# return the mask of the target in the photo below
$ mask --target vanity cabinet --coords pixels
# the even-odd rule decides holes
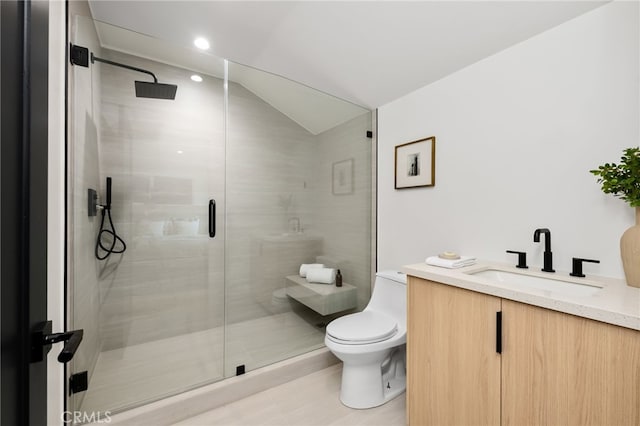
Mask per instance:
[[[409,276],[408,283],[407,385],[407,416],[409,425],[552,425],[640,425],[640,332],[629,329]],[[497,312],[501,312],[501,332],[497,327]]]
[[[503,335],[502,374],[502,423],[506,425],[537,425],[541,424],[574,425],[640,425],[640,332],[630,329],[504,299],[502,303]]]
[[[501,308],[501,300],[495,297],[430,282],[408,276],[407,335],[407,393],[408,423],[413,426],[426,425],[500,425],[500,355],[495,352],[495,335],[496,314]]]

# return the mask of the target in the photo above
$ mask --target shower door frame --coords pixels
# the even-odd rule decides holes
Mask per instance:
[[[48,2],[30,2],[6,1],[1,4],[3,54],[2,67],[2,159],[2,279],[1,305],[2,323],[2,360],[1,423],[6,424],[45,424],[47,420],[47,360],[31,361],[31,333],[36,326],[47,320],[47,251],[48,141],[49,113],[48,109],[49,7]]]

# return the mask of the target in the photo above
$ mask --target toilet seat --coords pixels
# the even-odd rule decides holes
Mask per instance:
[[[368,311],[364,311],[359,313],[344,316],[333,321],[328,325],[326,331],[328,337],[332,340],[342,344],[353,344],[353,345],[374,343],[383,341],[390,338],[397,333],[398,329],[396,320],[389,316],[378,312]]]

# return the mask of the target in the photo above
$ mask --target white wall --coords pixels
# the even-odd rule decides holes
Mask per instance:
[[[620,236],[633,222],[634,212],[623,202],[601,192],[595,178],[588,171],[607,161],[618,161],[624,147],[637,146],[640,139],[639,122],[639,34],[637,2],[613,2],[486,59],[384,106],[379,109],[378,216],[378,270],[423,261],[425,257],[448,249],[490,260],[516,262],[512,255],[505,254],[506,249],[528,251],[530,265],[541,266],[543,248],[532,240],[534,228],[545,227],[551,228],[555,268],[559,271],[570,270],[571,256],[601,259],[601,265],[586,265],[585,273],[623,278],[618,246]],[[394,190],[394,145],[436,135],[436,187]]]

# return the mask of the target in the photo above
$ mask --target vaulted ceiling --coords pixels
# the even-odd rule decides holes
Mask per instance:
[[[376,108],[467,66],[606,3],[592,1],[289,1],[133,1],[89,0],[94,19],[192,49],[194,37],[207,37],[211,43],[210,54],[281,75],[368,108]]]

